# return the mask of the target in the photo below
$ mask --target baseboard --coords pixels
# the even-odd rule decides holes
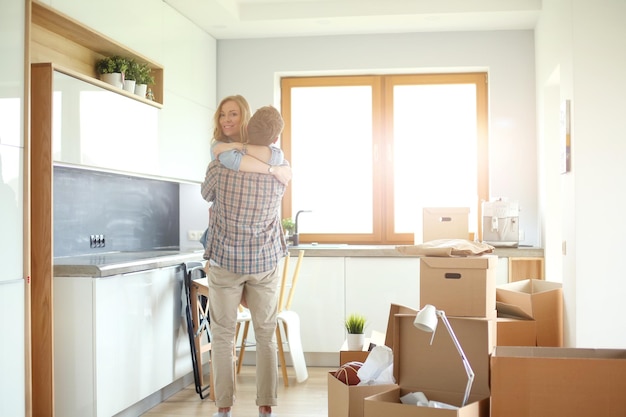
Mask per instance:
[[[194,383],[193,374],[190,373],[175,381],[154,393],[112,417],[137,417],[164,401],[168,398],[190,385]]]

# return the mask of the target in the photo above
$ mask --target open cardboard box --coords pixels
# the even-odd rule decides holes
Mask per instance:
[[[399,314],[394,317],[393,335],[394,373],[398,386],[380,393],[364,398],[364,417],[392,416],[397,417],[429,417],[433,416],[460,417],[488,417],[490,400],[489,380],[490,376],[490,354],[495,343],[495,320],[482,318],[447,317],[466,355],[475,374],[475,378],[467,405],[456,410],[430,408],[402,404],[399,398],[408,393],[421,391],[431,400],[439,401],[458,406],[462,403],[467,381],[467,375],[458,352],[443,323],[439,323],[431,346],[431,334],[418,330],[413,324],[416,314]]]
[[[626,350],[541,347],[496,347],[491,358],[491,411],[493,416],[502,417],[552,417],[556,416],[579,417],[601,416],[606,417],[626,417]]]
[[[500,317],[496,319],[497,327],[497,337],[496,346],[536,346],[536,321],[528,319],[509,318]]]
[[[496,286],[496,303],[499,317],[515,317],[536,320],[536,346],[559,347],[563,346],[563,304],[562,283],[533,279],[529,279]]]
[[[388,384],[364,386],[349,386],[336,379],[333,371],[328,373],[327,377],[328,393],[328,417],[362,417],[364,398],[397,387],[397,384]],[[376,345],[382,344],[384,339],[384,344],[389,347],[393,343],[394,323],[394,315],[400,312],[415,315],[417,311],[408,307],[396,304],[392,304],[390,308],[389,320],[385,336],[377,332],[372,332],[372,339]],[[368,355],[370,352],[363,352],[345,351],[357,354],[363,353]],[[340,361],[344,360],[347,356],[342,357],[343,351],[340,351]],[[347,349],[347,342],[345,346]]]
[[[496,318],[496,279],[497,255],[483,255],[481,256],[459,257],[421,257],[420,262],[420,305],[433,304],[437,309],[445,311],[447,316]]]

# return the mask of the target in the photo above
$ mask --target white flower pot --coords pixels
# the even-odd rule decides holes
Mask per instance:
[[[348,334],[347,336],[347,340],[348,350],[353,351],[360,351],[363,349],[364,343],[364,334]]]
[[[147,84],[136,84],[135,87],[134,93],[144,98],[146,97],[147,88]]]
[[[123,89],[131,93],[134,93],[135,89],[136,81],[134,80],[125,80]]]
[[[120,73],[109,73],[105,74],[101,74],[101,80],[104,82],[114,86],[118,88],[123,88],[123,81],[122,74]]]

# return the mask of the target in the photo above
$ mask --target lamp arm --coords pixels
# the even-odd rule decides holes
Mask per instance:
[[[470,393],[474,378],[474,373],[464,352],[449,322],[443,310],[437,310],[436,313],[441,319],[450,335],[451,338],[457,350],[460,355],[466,372],[468,377],[468,383],[467,383],[463,401],[461,407],[465,406],[469,398]]]

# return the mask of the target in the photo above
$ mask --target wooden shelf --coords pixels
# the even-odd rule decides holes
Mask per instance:
[[[105,57],[117,55],[128,58],[132,58],[141,63],[146,63],[152,70],[152,74],[155,79],[155,84],[150,86],[155,98],[154,102],[158,106],[163,104],[163,67],[157,63],[71,18],[40,2],[33,1],[31,15],[30,52],[30,63],[52,63],[73,72],[92,79],[97,81],[97,85],[101,82],[96,71],[96,62]],[[151,102],[140,97],[127,94],[133,98],[143,101]],[[111,87],[116,92],[123,94],[124,90]]]
[[[513,282],[528,279],[544,279],[544,257],[509,257],[508,261],[509,273],[509,282]]]

